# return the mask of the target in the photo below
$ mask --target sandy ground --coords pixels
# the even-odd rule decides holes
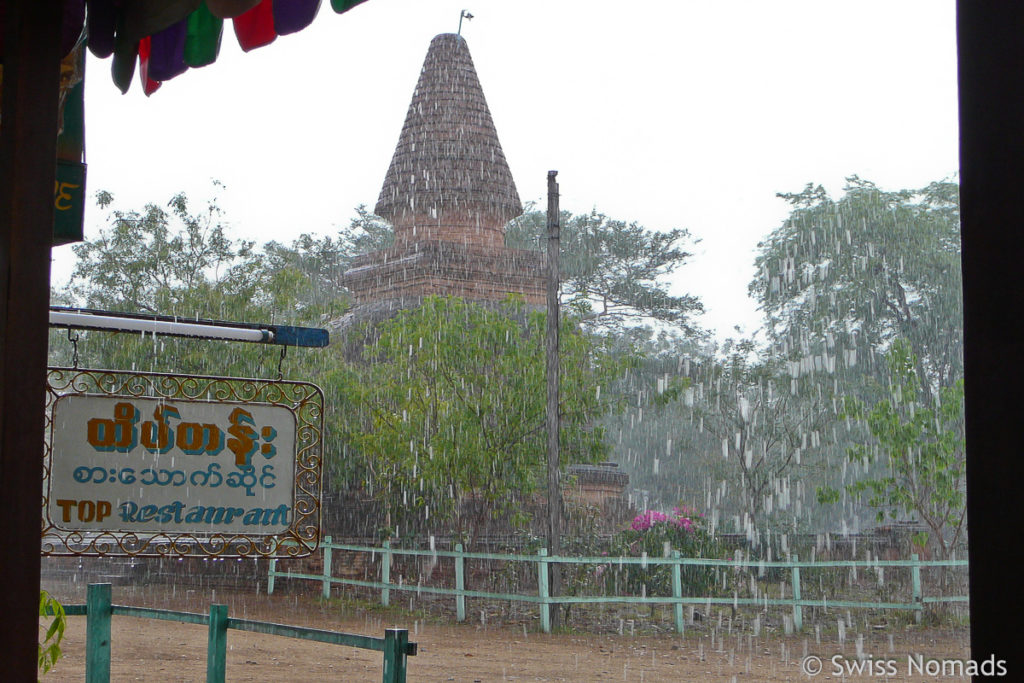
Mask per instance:
[[[936,680],[932,675],[908,674],[907,654],[930,659],[968,659],[967,628],[953,630],[906,627],[861,634],[848,630],[841,645],[835,627],[817,635],[813,626],[791,636],[763,631],[759,634],[719,631],[714,624],[696,626],[683,635],[635,635],[568,633],[544,635],[532,625],[445,624],[434,618],[417,620],[399,611],[383,611],[296,595],[204,594],[156,589],[114,587],[113,602],[207,613],[210,602],[228,603],[230,616],[379,636],[389,627],[407,627],[420,652],[408,660],[409,683],[424,681],[762,681],[851,680]],[[232,630],[228,631],[227,681],[381,681],[381,653],[352,648]],[[112,627],[112,681],[204,681],[205,675],[207,627],[115,615]],[[84,680],[85,617],[69,617],[63,657],[44,682]],[[862,651],[877,659],[894,660],[895,676],[835,676],[833,655],[857,662],[857,635],[862,635]],[[823,672],[812,678],[800,669],[805,654],[822,657]],[[67,602],[83,602],[82,596],[57,592]]]

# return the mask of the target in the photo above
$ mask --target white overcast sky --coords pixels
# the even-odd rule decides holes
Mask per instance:
[[[586,213],[590,208],[655,229],[686,228],[702,240],[674,286],[701,296],[709,310],[703,323],[725,336],[736,323],[752,332],[759,320],[746,294],[756,244],[787,215],[786,205],[774,195],[815,181],[838,193],[846,176],[857,174],[890,189],[917,187],[955,174],[958,168],[954,0],[696,0],[615,2],[600,0],[371,0],[340,16],[325,3],[312,26],[245,55],[227,23],[218,62],[177,77],[147,99],[136,81],[124,96],[109,79],[110,60],[88,60],[86,99],[88,189],[113,191],[118,208],[140,208],[184,190],[197,201],[211,196],[211,178],[227,185],[218,197],[236,238],[289,242],[304,232],[331,234],[348,223],[358,204],[375,205],[430,40],[435,34],[455,31],[463,7],[476,16],[462,27],[522,200],[544,202],[547,170],[559,170],[562,209]],[[54,282],[66,279],[71,267],[70,247],[55,248]],[[95,236],[104,214],[92,207],[86,212],[86,237]]]

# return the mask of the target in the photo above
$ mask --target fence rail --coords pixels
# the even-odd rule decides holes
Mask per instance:
[[[407,675],[407,657],[417,654],[417,644],[408,641],[408,629],[386,629],[383,638],[228,617],[227,605],[211,604],[209,615],[205,614],[111,604],[111,584],[89,584],[86,604],[64,605],[66,616],[86,616],[86,683],[110,683],[111,615],[119,615],[205,625],[209,626],[206,679],[208,683],[225,683],[226,670],[227,630],[232,629],[309,640],[383,652],[382,683],[405,683]]]
[[[967,560],[922,560],[914,553],[909,560],[867,560],[801,561],[795,555],[788,560],[732,560],[680,557],[677,550],[667,557],[577,557],[549,556],[546,549],[540,549],[536,555],[465,552],[461,544],[456,544],[455,550],[423,550],[392,548],[386,541],[380,547],[333,543],[329,535],[322,540],[323,572],[319,575],[277,570],[277,560],[271,560],[266,591],[272,595],[277,578],[321,582],[323,598],[329,598],[334,584],[381,590],[381,605],[389,606],[391,591],[406,591],[455,597],[457,621],[465,621],[465,598],[475,598],[536,604],[540,606],[541,629],[546,633],[551,631],[550,609],[553,604],[660,604],[674,606],[674,626],[679,633],[684,632],[683,605],[707,605],[775,607],[791,607],[793,629],[803,629],[803,608],[860,608],[911,611],[919,621],[925,604],[968,603],[968,596],[924,596],[920,570],[943,567],[967,567]],[[669,566],[673,591],[671,596],[602,595],[598,596],[566,595],[550,595],[548,580],[550,565],[568,565],[579,564],[599,566]],[[909,602],[889,601],[873,602],[802,598],[801,569],[815,570],[828,568],[846,568],[878,571],[885,568],[904,568],[910,570],[912,587]],[[682,568],[694,566],[762,570],[772,568],[788,570],[792,597],[757,597],[683,596]],[[504,593],[466,589],[465,560],[487,560],[536,564],[537,594]],[[455,588],[392,582],[390,578],[393,556],[413,556],[433,559],[448,558],[454,561]],[[332,554],[335,550],[369,553],[380,558],[380,581],[341,578],[332,576]]]

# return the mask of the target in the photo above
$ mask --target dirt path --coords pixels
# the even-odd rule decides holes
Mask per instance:
[[[356,610],[299,596],[209,595],[114,587],[114,603],[206,612],[211,601],[228,604],[230,616],[381,636],[387,626],[409,627],[411,640],[419,644],[419,655],[409,658],[409,682],[430,681],[809,681],[799,666],[805,654],[822,656],[825,670],[816,678],[837,681],[830,658],[838,653],[855,662],[857,633],[847,633],[843,647],[834,633],[816,639],[813,626],[806,635],[789,636],[716,633],[695,628],[684,635],[630,635],[542,634],[523,626],[495,626],[476,624],[392,623],[390,613]],[[288,682],[381,680],[381,653],[233,630],[228,632],[227,680]],[[112,681],[205,681],[207,627],[116,615],[112,627]],[[908,652],[929,659],[968,658],[967,629],[954,632],[914,629],[892,633],[892,650],[888,633],[863,634],[863,651],[877,658],[896,660],[897,675],[884,680],[933,680],[925,675],[906,676]],[[84,677],[85,617],[70,617],[62,661],[43,681],[81,681]],[[883,680],[875,677],[845,676],[845,680]],[[83,600],[79,595],[59,596],[69,602]]]

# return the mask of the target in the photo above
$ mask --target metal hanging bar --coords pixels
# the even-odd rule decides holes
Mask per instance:
[[[49,327],[120,332],[138,332],[200,339],[236,341],[287,346],[314,347],[326,347],[330,341],[327,329],[270,324],[245,323],[160,315],[124,313],[91,309],[52,306],[49,313]]]

